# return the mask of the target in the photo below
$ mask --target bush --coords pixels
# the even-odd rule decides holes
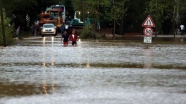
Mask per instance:
[[[5,12],[4,15],[4,26],[5,32],[6,44],[9,45],[10,45],[14,43],[13,34],[13,28],[14,27],[10,26],[9,27],[10,19],[5,16]],[[3,45],[3,40],[2,31],[1,18],[0,16],[0,45]]]
[[[96,33],[96,38],[99,39],[105,39],[106,38],[105,35],[106,34]]]
[[[86,26],[79,32],[80,36],[80,38],[85,39],[94,39],[96,37],[94,31],[93,30],[93,26],[92,25],[88,25]]]

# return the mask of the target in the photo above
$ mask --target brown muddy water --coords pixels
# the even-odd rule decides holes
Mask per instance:
[[[0,48],[0,104],[59,104],[63,103],[64,104],[186,104],[186,90],[186,47],[184,38],[177,38],[176,40],[172,40],[172,38],[164,38],[153,40],[153,44],[149,44],[149,49],[144,48],[147,46],[143,42],[143,40],[99,40],[95,41],[79,40],[76,47],[70,45],[64,48],[60,41],[60,38],[44,37],[46,38],[36,37],[31,37],[23,40],[18,40],[16,45]]]

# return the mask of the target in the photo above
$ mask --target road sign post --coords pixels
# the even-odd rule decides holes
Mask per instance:
[[[143,31],[144,35],[144,43],[146,43],[146,48],[148,48],[148,44],[151,43],[152,43],[152,39],[153,31],[152,27],[155,27],[155,24],[152,19],[150,15],[148,15],[144,22],[143,21],[142,27],[145,27]]]
[[[152,19],[150,15],[148,15],[144,22],[143,21],[142,27],[155,27],[155,24]]]
[[[144,39],[144,43],[152,43],[152,37],[150,36],[145,36]]]
[[[144,31],[143,32],[145,36],[152,36],[153,32],[153,29],[149,27],[144,28]]]

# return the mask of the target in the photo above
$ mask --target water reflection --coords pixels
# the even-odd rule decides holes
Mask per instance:
[[[88,68],[90,68],[90,64],[88,60],[86,66]]]
[[[82,67],[82,61],[83,53],[83,49],[81,45],[81,38],[80,40],[79,38],[78,43],[77,49],[79,50],[77,50],[79,54],[78,55],[78,59],[77,60],[79,64],[79,67]]]
[[[81,39],[78,39],[78,44],[81,44],[82,40],[81,42]]]
[[[82,67],[82,64],[85,65],[86,64],[86,67],[89,68],[90,68],[90,55],[91,51],[90,53],[89,50],[84,48],[83,46],[82,48],[82,40],[80,39],[78,39],[78,49],[79,53],[78,51],[79,55],[79,59],[78,57],[79,65],[79,67]],[[86,57],[86,61],[87,59],[86,63],[82,63],[83,62],[82,59],[84,57]],[[86,54],[82,54],[85,52],[86,52]]]
[[[55,87],[54,82],[54,68],[50,68],[52,69],[51,74],[51,75],[46,72],[47,69],[45,68],[47,68],[46,63],[46,57],[48,57],[46,54],[47,49],[46,44],[46,39],[44,36],[43,41],[43,46],[42,51],[43,55],[41,56],[43,57],[42,60],[43,58],[42,63],[42,69],[43,73],[42,77],[43,75],[42,90],[43,94],[47,94],[50,93],[46,91],[50,91],[46,89],[50,86],[48,85],[47,84],[47,75],[51,77],[51,80],[48,81],[52,81],[48,83],[51,83],[52,91],[53,94],[54,90],[54,85]],[[54,54],[55,53],[51,52],[51,66],[52,66],[56,65],[53,63],[55,63],[55,59]],[[51,48],[53,51],[54,45],[54,37],[51,37]]]
[[[55,72],[54,74],[54,68],[52,68],[51,82],[52,84],[52,91],[53,93],[55,89],[54,88],[54,76]],[[52,52],[51,55],[51,66],[53,67],[55,65],[55,61],[54,52]],[[52,37],[51,41],[52,39],[52,45],[51,43],[52,46],[52,50],[54,50],[54,37]]]
[[[45,59],[46,55],[45,54],[45,50],[44,46],[45,48],[46,37],[43,37],[43,46],[42,51],[43,55],[42,53],[43,57],[42,59],[43,59],[42,63],[43,61],[42,66],[45,67],[46,65],[45,61],[46,63]]]
[[[87,60],[86,67],[89,68],[90,68],[90,52],[88,50],[87,55]]]
[[[43,37],[43,41],[41,42],[43,42],[42,53],[42,65],[45,66],[46,66],[46,57],[49,57],[45,54],[48,53],[45,51],[48,51],[48,47],[46,45],[46,37]],[[50,53],[51,57],[51,66],[54,66],[55,65],[55,61],[54,52],[52,52]],[[51,48],[49,49],[54,50],[54,37],[51,37]]]
[[[54,66],[54,60],[55,62],[54,56],[54,52],[51,52],[51,66]],[[52,41],[51,45],[51,49],[54,50],[54,37],[51,37],[51,41]]]
[[[144,68],[152,68],[152,49],[150,48],[146,49],[145,48],[143,53],[144,55]]]
[[[46,56],[46,52],[45,54],[46,49],[45,45],[46,39],[47,38],[43,37],[43,46],[42,50],[43,56],[43,62],[42,67],[43,73],[42,77],[43,75],[43,80],[42,84],[43,82],[42,86],[42,90],[43,94],[47,94],[47,92],[46,89],[47,91],[46,86],[46,80],[44,76],[46,75],[45,69],[46,65],[46,63],[44,62],[46,62],[45,58]]]
[[[0,97],[13,96],[24,96],[36,94],[41,94],[41,92],[40,88],[35,86],[36,85],[31,84],[33,85],[29,84],[30,85],[22,84],[15,84],[17,85],[9,83],[6,82],[6,84],[2,83],[0,83],[1,87],[0,85],[0,92],[1,90]]]

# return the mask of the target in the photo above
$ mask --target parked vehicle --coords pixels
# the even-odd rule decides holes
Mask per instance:
[[[50,23],[45,23],[47,24],[43,24],[43,26],[41,28],[41,36],[44,37],[46,35],[52,35],[56,36],[57,34],[56,30],[56,26],[54,24]]]

